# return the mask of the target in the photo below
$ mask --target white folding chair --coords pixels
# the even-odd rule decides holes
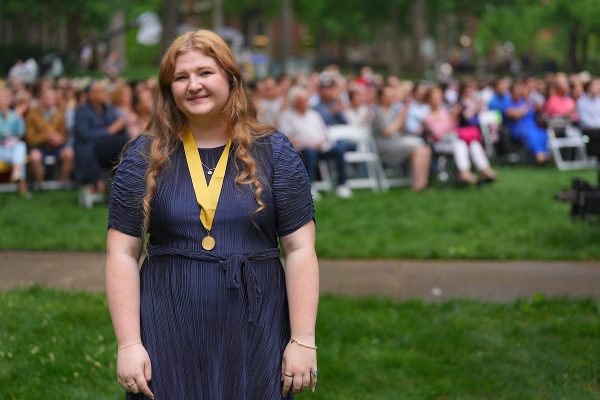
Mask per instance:
[[[502,121],[502,115],[499,111],[493,110],[483,110],[478,115],[484,148],[488,158],[493,159],[496,155],[494,143],[498,141],[498,134]]]
[[[588,158],[584,139],[580,129],[572,124],[572,120],[562,118],[547,119],[547,125],[548,143],[557,167],[560,171],[567,170],[593,168],[595,165],[593,161]],[[565,159],[565,155],[568,151],[571,156],[571,160]]]
[[[383,190],[387,190],[389,186],[371,134],[368,128],[361,127],[350,125],[333,125],[328,128],[328,133],[331,141],[346,140],[356,143],[356,150],[345,152],[344,157],[347,164],[353,164],[357,166],[357,170],[361,176],[349,176],[347,180],[347,184],[351,189],[369,188],[375,191]]]
[[[321,178],[311,183],[312,188],[318,191],[326,191],[328,192],[333,190],[334,184],[333,185],[331,174],[327,160],[320,160],[318,163],[318,171]]]

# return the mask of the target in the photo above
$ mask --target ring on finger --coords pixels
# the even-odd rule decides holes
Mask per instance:
[[[286,372],[282,373],[284,374],[284,376],[293,378],[294,376],[295,375]]]
[[[130,389],[137,383],[135,382],[131,383],[127,383],[128,388]]]

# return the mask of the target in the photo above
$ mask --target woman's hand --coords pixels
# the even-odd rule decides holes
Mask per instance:
[[[131,346],[126,346],[118,351],[117,360],[117,375],[119,384],[126,390],[133,393],[142,393],[151,399],[155,398],[147,383],[151,380],[151,364],[149,356],[142,344],[136,344]]]
[[[302,346],[297,343],[290,342],[285,349],[282,362],[281,379],[283,383],[282,395],[285,396],[289,393],[290,389],[295,393],[299,393],[310,388],[314,391],[316,389],[317,381],[316,370],[317,372],[317,359],[316,350]],[[297,340],[304,344],[314,345],[314,338],[302,338],[298,337]]]

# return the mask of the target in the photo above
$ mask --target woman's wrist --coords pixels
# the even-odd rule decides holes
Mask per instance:
[[[139,345],[142,345],[142,342],[135,342],[126,345],[120,346],[118,347],[118,351],[119,351],[132,347]]]
[[[318,348],[316,345],[307,343],[293,337],[290,339],[290,343],[304,348],[314,350],[316,351]]]
[[[291,338],[305,344],[313,346],[317,345],[316,344],[316,339],[314,334],[293,334],[292,333]]]

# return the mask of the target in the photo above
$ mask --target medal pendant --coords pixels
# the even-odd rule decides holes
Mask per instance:
[[[206,172],[210,175],[214,174],[213,173],[213,170],[209,170]]]
[[[216,243],[215,239],[212,236],[208,235],[203,238],[201,243],[203,248],[204,249],[208,251],[213,250],[216,244]]]

